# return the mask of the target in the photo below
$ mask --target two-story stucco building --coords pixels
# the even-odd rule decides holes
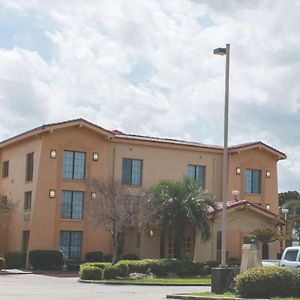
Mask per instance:
[[[112,178],[130,187],[136,192],[142,187],[146,187],[163,179],[179,179],[187,175],[199,181],[206,190],[215,195],[217,201],[221,201],[222,187],[222,167],[223,147],[211,146],[193,142],[126,134],[118,131],[109,131],[82,119],[69,121],[41,126],[4,141],[0,143],[0,154],[2,169],[0,188],[1,195],[19,203],[12,214],[10,221],[0,232],[0,253],[15,251],[41,249],[62,249],[67,258],[82,258],[87,251],[101,251],[106,254],[111,254],[111,246],[110,235],[103,229],[89,224],[85,215],[91,193],[85,182],[94,178]],[[253,229],[264,227],[274,227],[284,225],[283,221],[279,216],[277,178],[277,161],[286,158],[285,154],[261,142],[256,142],[229,147],[228,218],[227,248],[229,257],[241,257],[241,244]],[[154,228],[150,236],[146,230],[126,236],[124,252],[136,254],[142,258],[149,257],[167,257],[172,255],[172,244],[169,240],[162,241],[160,233]],[[202,242],[196,230],[190,231],[185,238],[186,258],[197,260],[214,260],[218,258],[220,247],[220,212],[216,219],[212,226],[212,238],[207,242]],[[271,257],[275,257],[280,247],[275,242],[270,249]],[[232,190],[240,191],[238,196],[232,196]]]

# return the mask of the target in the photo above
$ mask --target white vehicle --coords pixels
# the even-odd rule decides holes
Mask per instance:
[[[263,266],[284,266],[290,268],[300,268],[300,246],[295,246],[293,247],[287,247],[284,251],[280,260],[279,261],[273,260],[263,260],[262,263]]]

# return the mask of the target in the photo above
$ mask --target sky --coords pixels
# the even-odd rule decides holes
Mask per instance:
[[[84,118],[110,130],[117,129],[129,133],[182,139],[223,146],[223,131],[225,64],[225,57],[213,55],[213,49],[231,44],[230,67],[230,78],[229,145],[260,140],[287,154],[288,160],[278,162],[279,191],[300,190],[300,86],[299,82],[300,66],[300,1],[260,0],[112,0],[65,0],[0,0],[0,141],[43,124],[78,118]]]

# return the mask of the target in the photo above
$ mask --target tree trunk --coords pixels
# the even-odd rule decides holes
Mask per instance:
[[[262,259],[269,259],[269,247],[268,243],[263,243],[262,246]]]

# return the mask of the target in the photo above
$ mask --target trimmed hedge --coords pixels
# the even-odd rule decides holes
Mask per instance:
[[[106,254],[108,255],[104,255],[103,260],[105,262],[110,262],[111,264],[113,256],[110,254]]]
[[[102,269],[97,267],[88,265],[83,268],[80,268],[80,270],[79,274],[81,279],[88,280],[101,280],[102,278],[102,273],[103,273]]]
[[[80,265],[80,270],[92,266],[100,268],[103,270],[103,275],[104,279],[114,279],[117,277],[127,277],[131,273],[141,273],[146,274],[150,272],[154,274],[159,277],[166,277],[170,275],[176,275],[181,277],[188,276],[204,276],[209,274],[213,266],[218,264],[215,262],[205,262],[203,263],[187,261],[181,261],[174,259],[145,259],[143,260],[120,260],[117,264],[113,265],[110,263],[85,263]]]
[[[135,254],[125,254],[121,256],[121,260],[139,260],[139,257]]]
[[[99,251],[95,251],[93,252],[87,252],[85,255],[85,262],[103,262],[103,253]]]
[[[63,260],[63,256],[62,252],[53,250],[33,250],[29,252],[29,262],[31,266],[35,269],[46,270],[61,270],[64,263]]]
[[[4,258],[5,260],[5,265],[7,269],[12,269],[17,268],[17,269],[21,268],[25,268],[26,260],[26,254],[27,253],[14,251],[15,252],[10,252],[6,253]]]
[[[4,268],[5,264],[5,259],[1,257],[0,258],[0,271]]]
[[[296,276],[293,272],[287,268],[283,267],[262,267],[250,269],[236,277],[236,290],[237,294],[244,298],[261,298],[282,297],[292,296],[295,292],[295,281]]]

